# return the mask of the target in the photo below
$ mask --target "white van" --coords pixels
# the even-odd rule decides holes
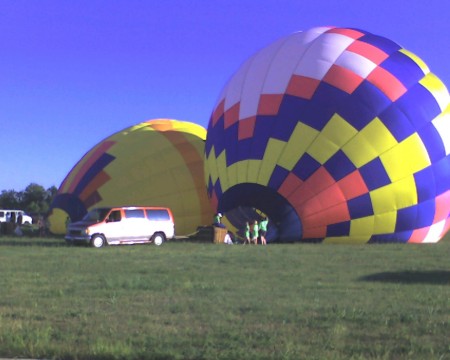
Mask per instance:
[[[94,247],[99,248],[107,244],[110,245],[143,243],[152,243],[156,245],[160,245],[165,241],[174,237],[175,235],[173,215],[170,209],[161,207],[104,207],[102,208],[96,208],[88,212],[81,221],[69,224],[65,239],[69,244],[82,243],[89,244]]]
[[[0,223],[3,222],[11,222],[11,221],[12,216],[15,220],[13,221],[18,224],[19,220],[20,218],[22,222],[18,225],[26,224],[24,225],[31,225],[32,223],[32,217],[26,214],[24,211],[20,210],[10,210],[0,209]]]

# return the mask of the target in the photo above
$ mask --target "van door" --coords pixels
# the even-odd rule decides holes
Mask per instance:
[[[174,235],[174,224],[170,215],[167,209],[147,209],[147,217],[151,224],[151,233],[160,232],[164,232],[166,238],[172,238]]]
[[[102,231],[106,238],[109,243],[119,242],[126,237],[126,229],[124,225],[124,219],[122,218],[122,214],[120,209],[116,210],[112,210],[107,216],[104,223],[101,227]]]
[[[124,209],[126,226],[127,240],[133,242],[141,242],[150,240],[150,235],[149,222],[146,218],[143,209]]]

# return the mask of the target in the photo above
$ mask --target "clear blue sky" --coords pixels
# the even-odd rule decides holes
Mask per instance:
[[[441,80],[450,88],[450,0],[444,0],[285,0],[103,0],[0,0],[0,190],[24,190],[32,181],[46,187],[59,186],[66,175],[81,157],[98,142],[116,132],[146,120],[163,117],[194,122],[206,127],[213,107],[222,87],[245,59],[280,37],[316,26],[329,25],[360,28],[391,39],[421,57]]]

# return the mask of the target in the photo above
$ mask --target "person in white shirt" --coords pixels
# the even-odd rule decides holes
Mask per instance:
[[[224,240],[224,244],[233,245],[233,242],[231,237],[230,232],[226,232],[228,233],[226,234]]]

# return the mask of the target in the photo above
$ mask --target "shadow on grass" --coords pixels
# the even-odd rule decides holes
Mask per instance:
[[[11,239],[13,238],[2,239],[0,236],[0,246],[7,246],[28,247],[32,246],[37,247],[66,247],[70,246],[63,240],[59,239],[37,238],[23,238]]]
[[[385,272],[377,273],[358,278],[361,281],[370,281],[387,282],[409,284],[421,283],[432,284],[445,285],[450,284],[450,271],[442,270],[436,270],[432,271],[409,271],[389,272]]]

